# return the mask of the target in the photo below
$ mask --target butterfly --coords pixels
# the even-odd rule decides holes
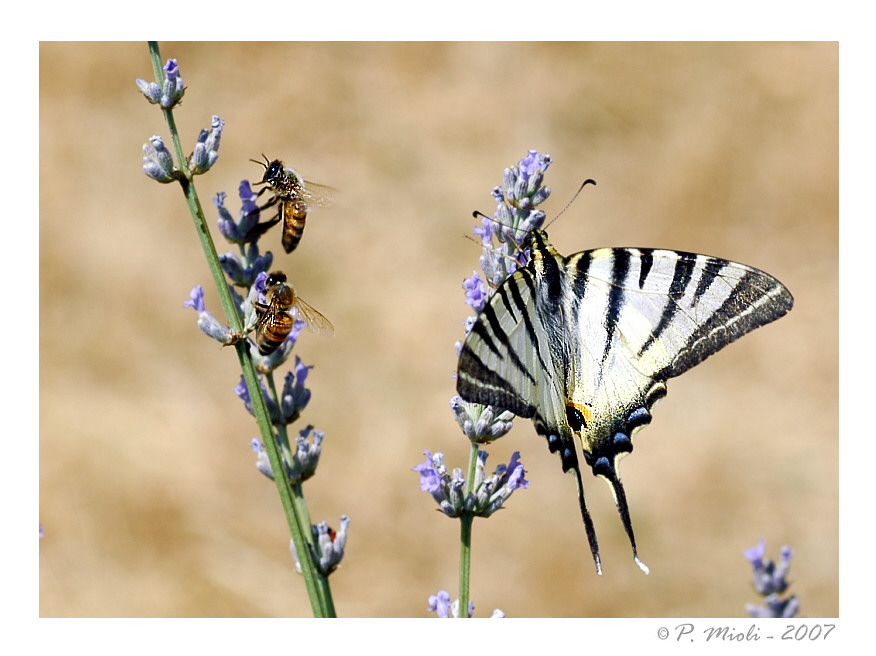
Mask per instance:
[[[535,230],[527,237],[530,260],[498,286],[475,321],[461,348],[457,376],[457,392],[466,401],[494,406],[533,420],[536,431],[547,439],[549,450],[560,455],[563,471],[575,473],[579,505],[598,574],[602,569],[594,526],[585,503],[576,440],[591,471],[609,482],[637,564],[646,574],[649,570],[638,557],[626,496],[618,472],[619,459],[633,450],[632,436],[651,421],[651,407],[666,394],[666,380],[678,376],[743,335],[786,314],[793,307],[793,296],[777,279],[752,267],[719,258],[679,251],[644,248],[602,248],[562,257],[550,244],[546,232]]]

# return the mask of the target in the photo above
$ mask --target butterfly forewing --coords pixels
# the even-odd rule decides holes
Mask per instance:
[[[772,276],[747,266],[722,259],[678,251],[643,249],[601,249],[572,256],[566,268],[567,278],[573,278],[571,325],[578,324],[578,335],[570,333],[570,339],[579,344],[577,377],[571,387],[594,403],[601,399],[608,405],[634,393],[644,394],[653,381],[677,376],[746,333],[785,314],[794,303],[788,291]]]

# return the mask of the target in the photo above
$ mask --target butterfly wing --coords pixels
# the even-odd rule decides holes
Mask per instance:
[[[494,292],[472,327],[461,349],[457,377],[457,391],[464,400],[505,409],[521,417],[532,418],[538,432],[547,438],[550,450],[560,454],[564,472],[571,472],[575,474],[580,509],[597,569],[601,574],[601,566],[595,532],[584,498],[579,464],[572,431],[565,419],[565,372],[573,357],[575,338],[552,301],[541,298],[546,291],[539,286],[543,277],[533,261],[507,278]]]
[[[651,421],[650,407],[666,393],[665,383],[755,328],[779,318],[790,310],[794,302],[788,290],[772,276],[748,266],[717,258],[670,250],[616,248],[587,251],[565,258],[554,250],[543,231],[531,234],[531,263],[507,279],[494,293],[462,347],[457,388],[463,399],[494,405],[533,419],[537,432],[547,437],[551,450],[560,453],[564,471],[574,470],[578,479],[579,501],[598,570],[598,551],[583,497],[573,441],[577,435],[587,464],[610,483],[638,564],[647,571],[638,559],[624,491],[617,473],[617,460],[632,450],[632,434]]]

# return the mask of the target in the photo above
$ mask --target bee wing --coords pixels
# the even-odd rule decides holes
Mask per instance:
[[[296,309],[296,318],[304,320],[311,331],[317,334],[325,335],[329,336],[334,334],[334,329],[330,321],[322,314],[299,297],[297,297],[294,306]]]
[[[304,187],[301,194],[309,207],[327,207],[333,204],[338,190],[330,186],[304,181]]]
[[[248,333],[255,329],[263,320],[263,319],[270,309],[268,305],[256,300],[251,306],[244,319],[245,321],[244,332]]]

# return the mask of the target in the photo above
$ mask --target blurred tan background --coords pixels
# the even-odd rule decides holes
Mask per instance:
[[[806,617],[838,615],[838,49],[836,44],[297,43],[293,44],[161,44],[162,59],[177,57],[189,91],[175,114],[188,153],[213,113],[226,119],[219,161],[196,185],[211,226],[217,222],[211,196],[225,190],[236,213],[238,182],[261,177],[250,157],[279,157],[310,179],[342,190],[335,208],[312,211],[300,248],[287,257],[274,231],[263,240],[304,298],[335,323],[333,339],[305,334],[295,349],[311,371],[312,400],[302,419],[327,433],[319,471],[304,487],[314,521],[352,517],[346,559],[331,581],[339,616],[426,617],[427,597],[443,587],[457,597],[458,523],[440,514],[412,471],[426,449],[444,452],[450,464],[463,467],[468,447],[449,410],[457,341],[468,312],[460,282],[477,268],[480,248],[470,240],[473,209],[494,212],[490,191],[530,147],[550,154],[548,216],[556,215],[586,177],[597,180],[548,231],[561,254],[603,246],[655,246],[696,251],[748,263],[779,277],[795,295],[795,310],[669,383],[669,394],[621,467],[642,558],[653,572],[645,577],[635,566],[609,488],[587,474],[585,484],[606,574],[596,577],[576,502],[574,483],[525,419],[490,449],[490,470],[519,449],[532,486],[513,495],[503,512],[474,525],[472,595],[481,618],[499,606],[511,617],[743,616],[745,602],[758,603],[742,551],[765,536],[771,558],[784,543],[795,549],[790,579]],[[156,183],[142,174],[141,146],[153,134],[168,136],[160,111],[140,96],[134,78],[154,79],[145,43],[43,43],[40,50],[40,457],[40,612],[41,616],[311,616],[310,606],[287,549],[289,537],[274,485],[258,473],[248,444],[258,429],[232,392],[240,377],[235,353],[204,337],[184,302],[195,284],[206,286],[208,308],[222,314],[180,189]],[[214,231],[219,252],[231,250]]]

